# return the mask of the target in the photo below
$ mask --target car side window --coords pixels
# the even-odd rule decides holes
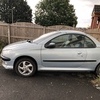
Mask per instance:
[[[45,48],[46,46],[47,48],[50,43],[55,43],[55,48],[63,48],[64,46],[64,44],[67,40],[68,42],[68,40],[70,36],[71,35],[63,34],[65,35],[61,35],[59,36],[54,38],[45,44]]]
[[[68,45],[70,46],[68,47],[75,48],[83,48],[84,46],[84,39],[83,35],[76,34],[72,34],[71,37],[70,41]]]
[[[46,49],[50,43],[51,43],[55,44],[55,48],[94,48],[95,46],[94,42],[89,38],[83,35],[77,34],[63,34],[65,35],[61,35],[59,36],[54,38],[45,44]]]
[[[85,36],[84,40],[85,39],[84,47],[87,48],[95,48],[96,46],[94,42],[89,38]]]

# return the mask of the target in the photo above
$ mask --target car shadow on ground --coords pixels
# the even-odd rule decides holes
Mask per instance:
[[[62,78],[66,77],[65,78],[69,77],[72,78],[70,77],[76,78],[80,78],[78,79],[82,78],[87,79],[92,79],[96,78],[96,75],[92,72],[67,72],[55,71],[51,72],[53,71],[41,71],[43,72],[39,71],[37,72],[36,72],[34,76],[28,77],[29,78],[38,78],[39,77],[44,78],[42,77],[46,78],[44,77],[52,78],[50,77],[54,78],[55,76],[55,78],[60,77],[64,77]],[[6,73],[7,76],[16,77],[22,77],[23,79],[23,77],[16,74],[15,71],[11,70],[7,70],[3,68],[4,69],[2,69],[4,73]],[[25,77],[24,76],[24,78],[25,78]]]

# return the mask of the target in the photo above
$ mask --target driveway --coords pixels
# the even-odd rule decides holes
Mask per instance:
[[[38,72],[34,77],[26,78],[21,77],[17,75],[12,71],[10,70],[5,70],[1,65],[0,70],[0,100],[100,100],[100,91],[98,90],[92,85],[91,80],[93,79],[93,75],[91,75],[88,73],[80,73],[56,72]]]

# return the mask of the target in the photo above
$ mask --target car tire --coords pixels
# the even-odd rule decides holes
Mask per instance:
[[[96,75],[100,77],[100,63],[97,67],[95,73],[96,71]]]
[[[34,75],[36,71],[36,65],[34,61],[33,61],[29,58],[22,58],[18,60],[15,64],[15,72],[19,75],[24,77],[28,77]]]

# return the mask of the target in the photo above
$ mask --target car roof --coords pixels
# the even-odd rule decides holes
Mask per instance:
[[[80,31],[74,30],[57,30],[59,31],[55,31],[44,34],[36,39],[32,41],[36,43],[37,43],[37,44],[41,42],[42,43],[44,41],[54,37],[55,36],[57,36],[65,34],[77,34],[84,35],[92,39],[96,44],[100,44],[100,42],[92,36],[86,33]]]
[[[85,33],[80,31],[72,30],[57,30],[59,31],[55,31],[44,34],[44,35],[49,36],[50,36],[63,33],[64,34],[68,33],[69,34],[74,34],[72,33],[77,34],[88,35]]]
[[[80,31],[74,30],[59,30],[54,32],[62,32],[67,33],[71,33],[74,34],[72,33],[77,34],[82,34],[86,35],[86,33]]]
[[[61,34],[75,34],[88,35],[85,33],[80,31],[72,30],[57,30],[59,31],[55,31],[44,34],[44,35],[48,37],[49,36],[51,36]]]
[[[59,31],[55,31],[44,34],[38,38],[33,41],[36,42],[40,42],[48,38],[49,37],[50,37],[62,34],[68,34],[66,33],[70,34],[74,34],[72,33],[77,34],[87,35],[83,32],[72,30],[57,30]]]

